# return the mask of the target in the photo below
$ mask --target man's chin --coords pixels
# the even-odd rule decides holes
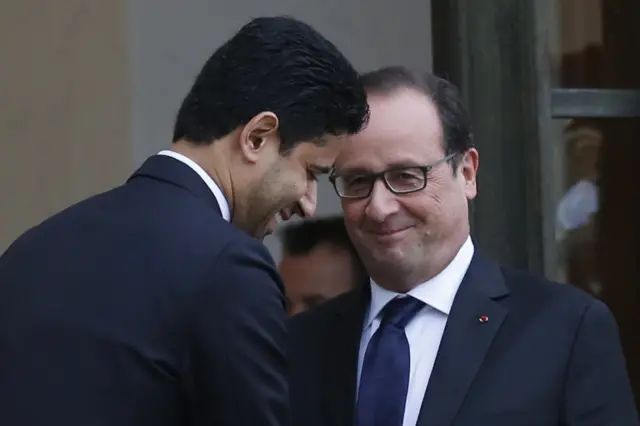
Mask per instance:
[[[267,225],[266,227],[262,228],[256,232],[254,234],[255,237],[261,241],[265,241],[263,240],[270,235],[272,235],[275,233],[277,225],[275,226]]]
[[[264,241],[266,237],[267,237],[274,234],[274,231],[270,231],[268,229],[261,233],[261,236],[257,237],[262,241]]]
[[[403,259],[407,256],[408,248],[406,243],[402,241],[381,241],[373,240],[368,242],[367,251],[370,257],[379,263],[390,263],[392,264],[398,262],[402,263]]]
[[[274,215],[269,221],[266,225],[264,230],[264,234],[263,238],[267,236],[275,233],[278,225],[279,223],[278,215]]]
[[[278,225],[281,221],[278,215],[274,215],[267,223],[263,222],[254,228],[250,234],[257,239],[262,241],[268,236],[276,233]]]

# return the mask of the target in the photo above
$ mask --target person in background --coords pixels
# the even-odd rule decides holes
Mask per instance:
[[[556,213],[556,234],[560,249],[558,259],[560,276],[569,284],[574,285],[598,297],[602,295],[602,281],[598,275],[597,232],[601,197],[599,185],[599,163],[604,134],[598,127],[598,123],[581,120],[571,120],[565,128],[565,154],[567,165],[567,190],[558,203]]]
[[[336,298],[311,311],[296,316],[290,321],[291,394],[294,424],[308,426],[451,426],[562,426],[639,426],[638,418],[616,324],[609,307],[583,291],[500,265],[486,256],[470,237],[468,202],[477,195],[476,175],[480,158],[473,142],[469,119],[457,88],[447,81],[429,74],[419,76],[403,68],[389,67],[363,75],[371,111],[368,127],[353,137],[337,157],[331,180],[342,202],[346,228],[371,278],[369,285]]]
[[[315,307],[341,294],[359,287],[368,282],[368,276],[348,236],[342,216],[334,216],[301,221],[287,225],[280,233],[283,250],[283,256],[279,268],[284,283],[290,316],[294,315]]]
[[[305,217],[315,214],[318,175],[330,169],[346,135],[360,131],[369,116],[366,96],[357,72],[335,46],[307,24],[288,17],[267,17],[251,20],[209,57],[178,111],[171,148],[149,158],[123,185],[83,201],[51,217],[20,236],[0,259],[0,426],[82,425],[109,426],[287,426],[290,418],[286,349],[288,344],[282,282],[261,238],[274,230],[278,214],[285,220],[295,214]]]

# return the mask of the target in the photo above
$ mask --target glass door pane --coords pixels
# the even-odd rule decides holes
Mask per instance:
[[[544,144],[554,144],[547,152],[553,152],[556,168],[542,173],[552,173],[551,187],[542,189],[554,195],[553,218],[555,225],[555,256],[552,267],[547,269],[554,279],[579,287],[595,295],[608,304],[617,319],[637,400],[640,407],[640,190],[635,180],[640,154],[640,61],[636,58],[640,47],[640,2],[636,0],[554,0],[556,28],[549,32],[554,35],[551,51],[551,85],[559,89],[552,98],[551,113],[556,112],[556,117],[549,117],[555,136]],[[597,89],[592,91],[570,91],[561,89]]]

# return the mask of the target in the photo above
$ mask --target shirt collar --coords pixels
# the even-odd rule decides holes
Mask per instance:
[[[474,245],[469,235],[464,243],[452,261],[448,264],[446,268],[434,277],[410,290],[407,294],[420,300],[429,306],[447,315],[450,313],[455,296],[471,262],[474,252]],[[371,290],[371,301],[369,311],[365,325],[366,328],[370,327],[375,318],[377,318],[384,307],[393,299],[404,294],[394,292],[381,287],[372,280],[370,280]]]
[[[189,158],[177,152],[169,150],[163,150],[157,154],[167,156],[168,156],[180,161],[192,169],[200,176],[210,189],[214,195],[219,206],[223,219],[230,222],[231,216],[230,207],[222,191],[209,174],[206,173],[199,165]]]

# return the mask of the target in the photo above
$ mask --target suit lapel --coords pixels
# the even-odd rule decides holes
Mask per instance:
[[[483,362],[493,340],[507,315],[507,308],[497,300],[509,295],[504,282],[500,268],[495,264],[475,254],[454,301],[447,323],[416,426],[451,425],[471,385]]]
[[[355,404],[357,389],[357,374],[359,349],[365,314],[370,300],[370,290],[368,282],[364,289],[348,294],[343,304],[332,319],[331,332],[327,338],[331,340],[327,342],[325,367],[323,374],[326,387],[322,390],[327,419],[326,425],[337,426],[353,426],[354,422]]]

